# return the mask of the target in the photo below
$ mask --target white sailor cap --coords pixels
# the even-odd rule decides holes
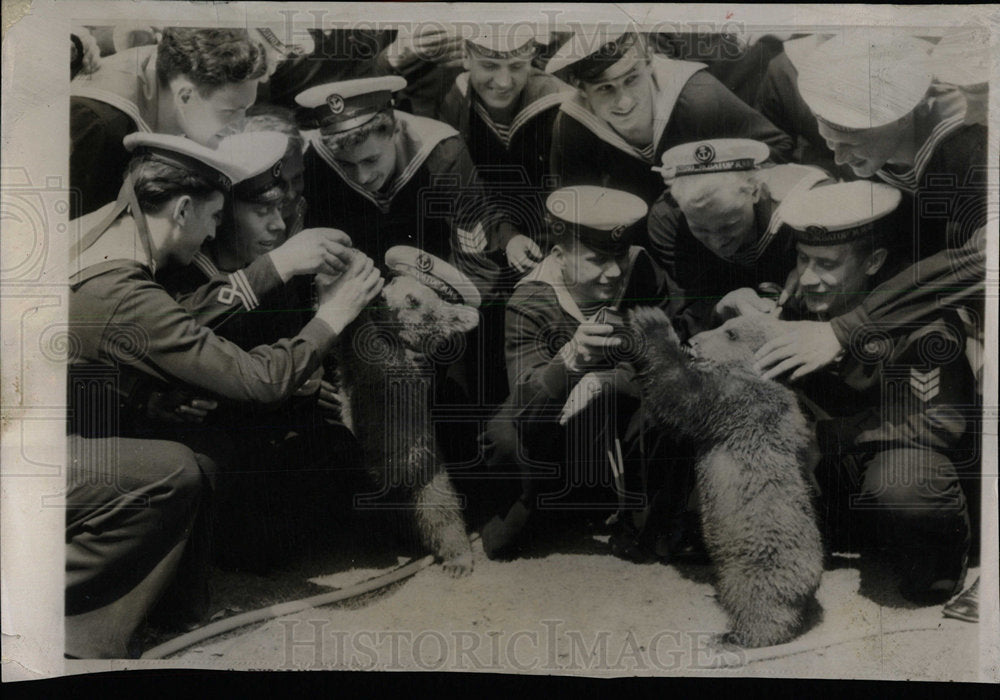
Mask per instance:
[[[515,24],[494,29],[487,28],[466,39],[465,44],[467,49],[470,53],[481,57],[498,59],[521,58],[531,58],[538,48],[537,33],[535,28],[526,24]]]
[[[798,88],[802,97],[818,120],[839,131],[854,131],[872,129],[894,122],[911,112],[924,98],[931,83],[929,54],[932,44],[913,37],[901,37],[884,41],[872,41],[869,34],[852,34],[833,37],[822,44],[803,61],[798,71]]]
[[[638,232],[638,224],[644,221],[648,211],[646,203],[640,197],[624,191],[595,186],[576,186],[562,188],[551,193],[546,200],[546,206],[549,216],[549,227],[557,243],[561,235],[571,235],[588,247],[598,251],[617,255],[628,249]]]
[[[233,181],[234,185],[233,190],[234,197],[246,201],[255,201],[277,187],[283,187],[281,176],[282,160],[287,148],[288,136],[277,132],[263,132],[239,133],[226,137],[220,142],[217,151],[229,161],[236,165],[237,171]],[[277,199],[275,194],[272,198]]]
[[[325,134],[344,132],[367,123],[379,112],[393,105],[393,93],[407,86],[406,80],[398,76],[379,76],[324,84],[310,88],[296,95],[295,100],[303,109],[299,115],[303,128],[319,128]]]
[[[481,305],[481,296],[475,285],[467,276],[445,260],[414,247],[401,245],[392,247],[385,253],[385,264],[395,272],[412,277],[432,289],[443,299],[451,303],[458,303],[477,308]]]
[[[901,199],[900,191],[890,185],[864,180],[832,184],[791,194],[782,205],[784,223],[792,230],[796,242],[812,245],[834,245],[866,238],[878,240],[879,234],[875,223],[896,211]]]
[[[749,139],[727,138],[696,141],[678,145],[666,151],[661,157],[662,165],[661,173],[665,181],[684,176],[720,172],[753,170],[769,158],[770,152],[769,147],[764,143]]]
[[[596,30],[589,32],[577,32],[554,54],[545,67],[546,72],[553,74],[565,73],[565,77],[586,81],[592,81],[624,58],[633,47],[641,44],[638,34],[629,29],[615,29],[599,26]]]
[[[151,154],[160,160],[180,168],[197,173],[211,180],[222,192],[230,192],[234,183],[243,178],[246,169],[233,159],[232,153],[217,151],[201,145],[184,136],[142,132],[136,132],[125,136],[122,143],[129,152]]]
[[[965,88],[976,86],[986,87],[989,83],[991,63],[989,30],[985,27],[968,26],[951,31],[941,38],[931,54],[932,68],[935,78],[943,82]]]

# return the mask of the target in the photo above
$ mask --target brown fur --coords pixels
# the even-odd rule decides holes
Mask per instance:
[[[407,493],[406,502],[398,506],[413,510],[416,527],[424,544],[443,560],[445,570],[457,577],[472,571],[472,555],[459,500],[440,461],[429,412],[432,404],[433,368],[428,358],[446,362],[454,359],[454,350],[460,346],[460,336],[476,327],[479,313],[471,307],[445,302],[432,290],[409,276],[398,276],[386,285],[376,307],[368,309],[350,326],[338,344],[338,365],[341,384],[349,398],[345,418],[360,442],[368,468],[383,493],[373,500],[374,507],[385,507],[388,490]]]
[[[646,404],[658,421],[695,439],[700,445],[696,469],[704,540],[717,571],[718,599],[730,618],[731,630],[725,640],[750,648],[785,643],[802,632],[822,575],[823,551],[805,470],[808,463],[811,434],[792,391],[776,382],[764,380],[752,367],[753,353],[777,333],[777,320],[767,315],[739,317],[691,339],[691,356],[684,352],[666,315],[660,309],[644,308],[631,312],[630,323],[638,336],[639,367]]]

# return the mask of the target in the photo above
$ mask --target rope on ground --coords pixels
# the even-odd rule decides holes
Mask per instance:
[[[161,659],[195,644],[242,627],[315,607],[332,604],[376,590],[409,577],[430,566],[436,561],[434,555],[429,555],[419,560],[413,560],[384,574],[343,589],[283,603],[244,613],[207,625],[175,638],[148,650],[141,655],[140,659]],[[479,534],[473,534],[470,538],[470,545],[479,539]]]

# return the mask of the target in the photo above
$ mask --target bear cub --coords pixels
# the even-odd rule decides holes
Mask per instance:
[[[764,314],[733,318],[719,328],[693,336],[687,349],[683,348],[666,314],[661,309],[644,307],[631,311],[628,321],[636,336],[638,368],[644,403],[658,423],[692,438],[697,443],[696,479],[704,541],[716,570],[718,600],[729,617],[731,630],[722,641],[750,648],[785,643],[803,632],[810,612],[818,609],[815,597],[823,569],[823,550],[806,469],[809,462],[811,434],[793,391],[774,381],[765,380],[752,367],[754,352],[779,332],[777,318]]]

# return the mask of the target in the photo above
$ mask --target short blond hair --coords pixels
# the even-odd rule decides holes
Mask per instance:
[[[738,195],[752,196],[757,192],[759,185],[759,178],[756,171],[734,171],[681,176],[675,179],[670,185],[670,194],[681,209],[702,206],[709,201],[717,198],[723,201],[731,201],[736,199]]]

